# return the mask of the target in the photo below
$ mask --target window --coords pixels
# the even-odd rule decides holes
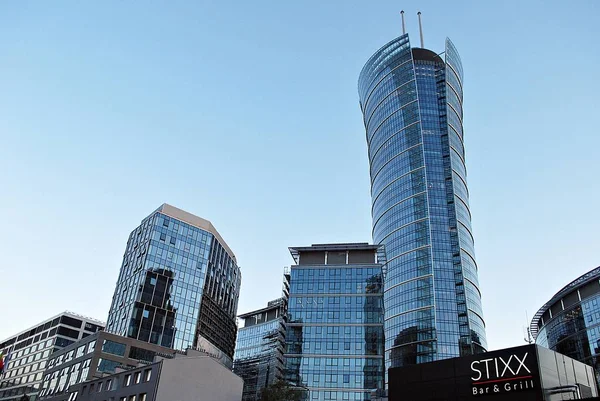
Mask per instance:
[[[80,363],[76,363],[72,368],[69,380],[69,384],[68,385],[69,387],[77,383],[77,380],[79,376]]]
[[[57,332],[60,335],[71,338],[77,340],[79,337],[79,331],[77,330],[68,328],[63,326],[59,326]],[[58,343],[58,339],[57,337],[56,345],[64,346]]]
[[[152,371],[150,370],[152,369],[149,369],[144,371],[144,382],[148,382],[150,380]]]
[[[141,376],[141,372],[136,372],[134,378],[134,380],[135,384],[139,384],[140,382]]]
[[[108,379],[106,383],[106,391],[108,391],[112,390],[112,379]]]
[[[77,398],[78,392],[76,391],[72,393],[71,393],[68,399],[68,401],[75,401]]]
[[[82,382],[88,379],[89,368],[91,361],[91,359],[88,359],[83,362],[82,367],[81,376],[80,374],[79,381]]]
[[[108,340],[104,340],[102,348],[102,351],[111,354],[120,356],[124,356],[125,354],[126,345],[124,344]]]
[[[131,375],[129,374],[125,376],[124,381],[124,387],[129,386],[131,383]]]
[[[145,393],[143,393],[139,395],[139,401],[146,401],[147,397],[147,394]]]
[[[129,354],[129,358],[148,362],[152,362],[156,354],[154,351],[152,351],[132,346],[131,345]]]
[[[97,392],[101,392],[102,390],[103,382],[100,382],[98,383]]]
[[[94,351],[95,349],[96,340],[92,341],[89,344],[87,353],[90,353]]]
[[[129,401],[136,401],[136,395],[132,395],[130,396],[129,397]]]
[[[101,372],[110,373],[115,373],[116,369],[116,367],[120,365],[122,363],[114,361],[108,359],[100,358],[98,362],[97,372]]]
[[[76,352],[76,356],[74,357],[78,358],[84,355],[85,349],[85,345],[78,347]],[[44,352],[44,353],[45,354],[47,351]]]

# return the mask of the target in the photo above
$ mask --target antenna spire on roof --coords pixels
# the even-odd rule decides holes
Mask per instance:
[[[402,26],[402,31],[403,35],[406,34],[405,21],[404,16],[404,12],[403,10],[399,13],[401,14]]]
[[[424,48],[424,44],[423,35],[421,19],[421,13],[420,10],[417,14],[418,16],[419,26],[420,36],[421,48]]]

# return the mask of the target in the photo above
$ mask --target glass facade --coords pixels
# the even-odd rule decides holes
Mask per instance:
[[[459,55],[451,41],[447,39],[444,59],[430,50],[411,47],[407,33],[385,45],[370,58],[360,74],[358,89],[366,133],[370,166],[374,243],[385,245],[387,262],[384,267],[385,339],[386,367],[396,367],[482,352],[487,348],[469,210],[462,125],[462,67]]]
[[[209,222],[168,205],[163,205],[148,217],[131,233],[127,245],[108,318],[107,331],[166,347],[182,350],[196,346],[200,338],[205,338],[232,359],[235,344],[236,328],[235,320],[241,280],[241,273],[234,256]]]
[[[41,392],[44,372],[52,361],[51,357],[55,352],[71,345],[82,338],[89,336],[98,331],[103,329],[104,323],[68,312],[63,313],[37,325],[0,343],[0,349],[6,357],[5,360],[6,364],[4,372],[0,377],[0,401],[20,400],[23,395],[33,396]]]
[[[285,338],[285,301],[281,299],[271,302],[269,307],[239,316],[244,322],[244,327],[240,328],[238,333],[233,371],[244,380],[244,387],[241,401],[255,401],[260,400],[261,391],[267,386],[282,378],[284,342]]]
[[[370,400],[371,391],[383,388],[383,322],[382,261],[377,261],[376,255],[379,247],[356,243],[354,248],[336,244],[328,246],[316,246],[304,248],[292,248],[297,264],[291,267],[290,292],[288,307],[288,320],[286,334],[285,379],[299,387],[307,390],[308,400]],[[352,260],[355,251],[363,256]]]
[[[537,344],[543,346],[594,367],[596,374],[596,381],[600,384],[598,373],[600,369],[600,266],[578,278],[560,291],[547,303],[543,306],[533,318],[530,330]]]

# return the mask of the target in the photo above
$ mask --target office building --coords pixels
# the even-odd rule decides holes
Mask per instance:
[[[177,352],[171,359],[158,356],[151,362],[124,369],[119,369],[113,374],[70,386],[67,401],[174,401],[178,400],[193,401],[239,401],[241,397],[243,382],[219,361],[201,352],[189,350],[184,354]]]
[[[385,261],[383,247],[364,243],[328,244],[289,248],[296,264],[291,266],[291,272],[286,335],[285,367],[284,380],[306,390],[309,400],[369,400],[371,391],[382,389],[384,372],[383,355],[383,321],[382,266]]]
[[[427,363],[389,369],[389,401],[462,401],[476,399],[483,401],[552,401],[582,399],[590,399],[598,396],[593,367],[538,345],[526,345],[496,351]]]
[[[540,308],[531,321],[530,332],[537,344],[543,346],[594,367],[597,375],[600,370],[600,323],[600,266],[576,279],[557,292],[553,297]]]
[[[286,302],[283,297],[268,303],[267,307],[240,315],[238,316],[243,322],[238,332],[233,371],[244,380],[244,385],[242,401],[256,401],[260,399],[261,391],[269,385],[282,378],[285,337],[285,310]]]
[[[459,54],[450,40],[446,40],[445,50],[440,53],[421,47],[412,47],[407,33],[379,48],[367,62],[360,74],[358,89],[366,135],[370,168],[374,243],[384,245],[387,259],[384,286],[385,318],[385,355],[387,367],[410,365],[483,352],[487,347],[478,278],[478,269],[475,259],[463,141],[463,71]]]
[[[210,222],[167,204],[164,204],[151,214],[130,234],[109,313],[106,331],[182,351],[189,348],[202,348],[212,353],[220,352],[225,364],[232,365],[237,329],[236,318],[241,278],[241,273],[234,254]]]
[[[36,396],[40,391],[43,373],[46,368],[49,359],[53,353],[81,339],[89,336],[104,328],[103,322],[66,311],[50,318],[7,339],[0,342],[0,348],[5,356],[6,365],[3,373],[0,377],[0,401],[19,400],[23,395]]]
[[[43,375],[43,379],[39,396],[41,400],[56,401],[63,401],[68,399],[72,396],[69,392],[70,386],[107,375],[116,373],[118,368],[131,368],[136,366],[140,363],[151,363],[157,355],[162,356],[173,357],[176,351],[172,349],[103,331],[100,331],[53,353],[50,357]]]

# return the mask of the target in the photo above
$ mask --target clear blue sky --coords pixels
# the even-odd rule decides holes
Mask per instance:
[[[243,273],[239,313],[257,308],[280,295],[282,267],[292,264],[287,247],[327,242],[370,241],[370,203],[367,153],[356,87],[359,70],[372,53],[401,32],[399,9],[406,10],[408,29],[414,44],[418,38],[416,11],[422,10],[426,47],[442,52],[446,35],[452,38],[462,56],[465,72],[465,123],[467,162],[477,256],[489,345],[491,349],[521,344],[526,319],[566,283],[600,264],[600,164],[598,48],[600,3],[592,0],[569,3],[554,1],[410,1],[192,2],[136,1],[68,2],[0,1],[0,179],[2,304],[0,308],[0,340],[65,309],[105,320],[129,232],[147,215],[164,201],[211,220],[236,254]]]

